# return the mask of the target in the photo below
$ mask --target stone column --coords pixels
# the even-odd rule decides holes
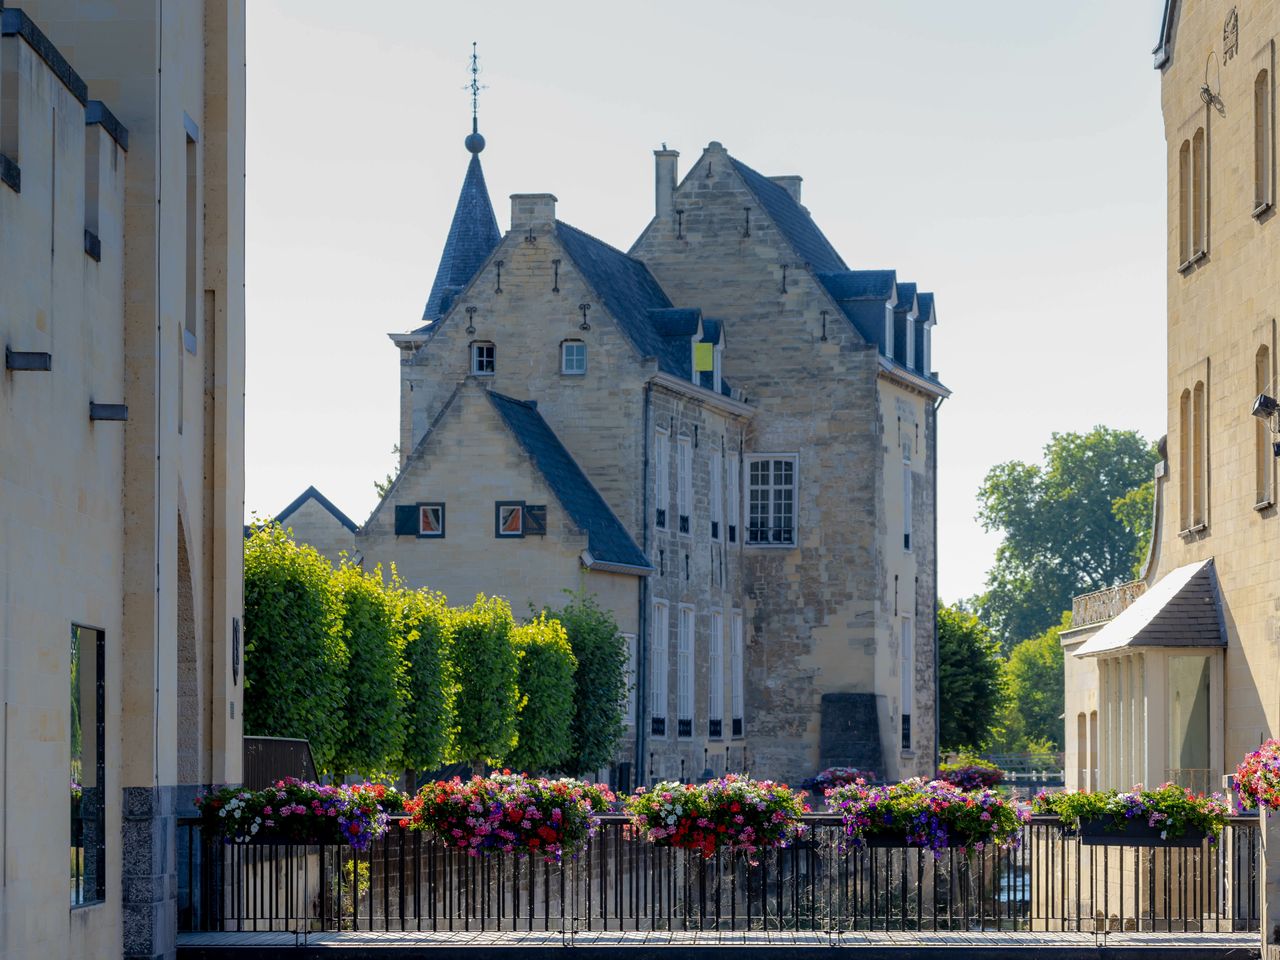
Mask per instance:
[[[175,954],[177,918],[177,892],[174,791],[172,787],[128,787],[124,789],[122,891],[123,956],[128,960],[171,960]]]

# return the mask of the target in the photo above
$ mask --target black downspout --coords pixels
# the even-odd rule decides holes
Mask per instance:
[[[638,585],[639,605],[637,627],[639,634],[637,641],[638,662],[636,666],[635,717],[635,765],[636,775],[633,787],[647,783],[648,772],[646,768],[645,749],[649,719],[647,706],[648,644],[647,616],[648,612],[648,576],[640,576]],[[649,434],[651,383],[646,382],[644,389],[642,446],[642,516],[641,521],[642,547],[645,557],[649,559]]]

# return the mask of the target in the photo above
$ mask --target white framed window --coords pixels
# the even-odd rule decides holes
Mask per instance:
[[[708,657],[709,676],[708,717],[708,737],[719,739],[723,736],[724,690],[724,620],[722,611],[715,610],[710,613],[710,623]]]
[[[753,455],[748,458],[748,499],[749,519],[747,543],[757,545],[795,545],[795,508],[797,477],[797,458],[793,455]]]
[[[633,634],[622,634],[626,651],[626,660],[624,666],[625,697],[624,704],[624,724],[628,726],[634,726],[636,719],[636,710],[637,704],[636,689],[638,654],[638,637]]]
[[[695,609],[692,605],[681,604],[679,608],[677,657],[677,736],[683,738],[693,737],[694,686],[694,627]]]
[[[582,340],[564,340],[561,345],[561,373],[568,375],[585,375],[587,368],[587,346]]]
[[[427,503],[419,505],[419,513],[418,536],[423,537],[443,537],[445,532],[445,505],[441,503]]]
[[[690,437],[682,436],[677,439],[677,500],[678,530],[680,534],[691,535],[691,517],[693,497],[692,470],[692,447]]]
[[[470,344],[470,372],[474,375],[493,375],[496,370],[496,348],[492,342],[484,341],[477,341]]]
[[[668,703],[668,681],[669,671],[668,660],[669,638],[669,604],[664,600],[654,600],[653,605],[650,652],[650,700],[651,736],[666,737],[666,722]]]
[[[903,546],[905,551],[911,551],[912,547],[911,537],[912,531],[912,512],[914,485],[909,445],[904,444],[902,469],[903,473]]]
[[[495,507],[495,536],[502,538],[508,537],[517,538],[524,536],[524,502],[496,502]]]
[[[731,453],[729,457],[729,474],[727,488],[728,497],[727,508],[727,542],[732,543],[738,542],[738,531],[741,519],[741,462],[737,453]]]
[[[901,730],[901,749],[906,750],[912,749],[911,715],[913,710],[915,661],[914,652],[914,638],[911,618],[903,618],[901,622],[900,655],[900,671],[901,675],[900,698]]]
[[[730,656],[732,736],[736,738],[744,736],[744,689],[745,672],[743,638],[743,615],[741,610],[732,610],[730,621]]]
[[[710,455],[710,481],[709,496],[711,540],[718,541],[722,539],[723,516],[723,489],[724,481],[723,454],[717,449]]]
[[[668,430],[659,427],[655,432],[654,466],[655,478],[655,526],[661,529],[668,528],[667,519],[670,502],[670,440]]]

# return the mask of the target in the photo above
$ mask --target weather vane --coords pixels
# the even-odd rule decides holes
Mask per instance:
[[[473,40],[473,50],[470,59],[469,71],[471,75],[471,81],[463,88],[470,91],[472,102],[473,124],[473,133],[478,133],[478,98],[481,90],[487,89],[487,85],[482,84],[477,80],[480,70],[476,48],[477,44]]]

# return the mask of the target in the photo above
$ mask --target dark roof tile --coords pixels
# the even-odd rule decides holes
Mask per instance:
[[[799,256],[816,271],[825,272],[845,271],[847,266],[810,216],[786,189],[737,160],[730,158],[734,168],[773,222],[784,235]]]
[[[449,308],[453,300],[470,282],[479,268],[498,245],[501,237],[487,189],[478,154],[472,154],[437,271],[423,314],[423,321],[429,323],[441,317]]]

